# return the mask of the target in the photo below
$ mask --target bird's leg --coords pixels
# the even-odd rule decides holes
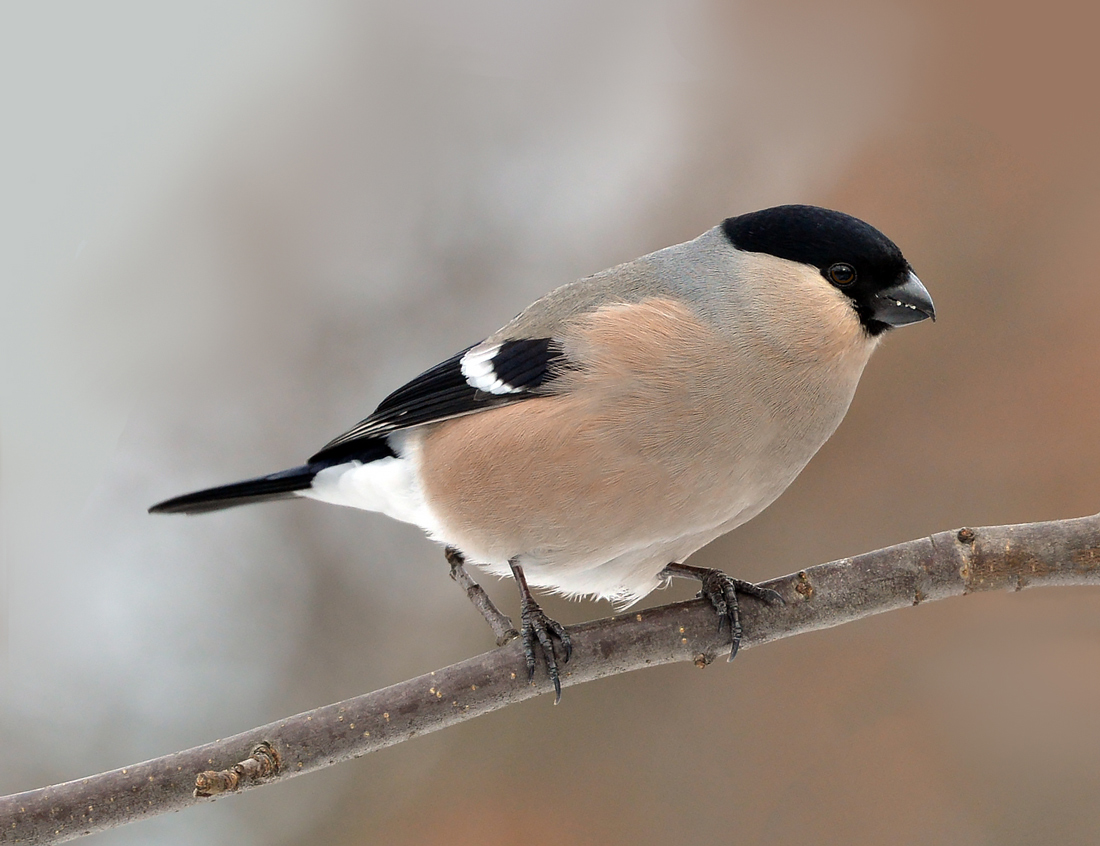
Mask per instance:
[[[465,590],[467,596],[493,630],[498,647],[519,636],[510,618],[499,611],[484,589],[469,576],[464,566],[465,558],[457,548],[447,546],[445,550],[445,555],[450,566],[450,577]]]
[[[732,645],[728,660],[732,661],[738,652],[742,636],[739,604],[737,594],[741,593],[769,603],[782,603],[783,599],[778,592],[730,576],[719,570],[699,567],[672,562],[663,569],[662,575],[694,578],[701,582],[700,597],[708,599],[718,615],[719,632],[725,622],[730,625]]]
[[[559,703],[561,696],[561,687],[559,673],[552,639],[556,637],[560,641],[563,654],[562,663],[568,662],[572,648],[569,636],[562,625],[547,617],[532,595],[521,567],[513,558],[509,563],[521,594],[521,614],[524,649],[529,680],[533,678],[536,664],[535,647],[539,645],[546,661],[549,675],[555,689],[555,704]]]

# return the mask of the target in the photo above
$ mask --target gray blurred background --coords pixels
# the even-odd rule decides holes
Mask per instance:
[[[1100,511],[1100,293],[1095,248],[1100,217],[1100,60],[1096,4],[925,0],[786,2],[300,0],[140,3],[0,3],[0,314],[3,591],[0,663],[0,793],[29,789],[168,753],[425,672],[492,647],[490,632],[447,577],[440,550],[407,525],[314,503],[282,503],[191,519],[146,516],[146,506],[172,494],[292,465],[363,416],[400,382],[485,335],[550,287],[693,236],[730,215],[786,201],[824,204],[867,218],[897,241],[935,297],[940,320],[894,334],[871,362],[846,422],[792,488],[762,517],[692,559],[755,580],[952,527],[1075,516]],[[548,697],[301,779],[98,836],[94,843],[393,843],[1096,844],[1100,833],[1100,590],[1067,589],[969,597],[888,615],[747,652],[732,666],[662,668],[568,690],[559,708]],[[608,605],[548,601],[548,610],[567,623],[608,614]],[[655,604],[691,596],[684,584],[649,598]],[[514,614],[512,585],[487,585]]]

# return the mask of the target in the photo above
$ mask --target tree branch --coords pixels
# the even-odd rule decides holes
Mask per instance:
[[[210,796],[246,789],[327,767],[553,690],[543,670],[528,684],[521,645],[515,641],[495,650],[391,687],[304,713],[209,744],[87,778],[0,798],[0,843],[41,844],[56,843],[209,800]],[[1077,519],[946,532],[815,567],[764,584],[783,595],[786,605],[767,606],[749,598],[743,603],[744,649],[903,607],[974,592],[1038,586],[1100,584],[1100,515]],[[679,661],[692,661],[702,667],[730,648],[727,631],[717,634],[713,609],[701,599],[603,619],[570,628],[574,654],[561,678],[565,687],[637,669]]]

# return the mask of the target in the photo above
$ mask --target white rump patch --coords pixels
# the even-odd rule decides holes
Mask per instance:
[[[498,377],[493,366],[492,360],[500,350],[502,344],[492,344],[487,346],[476,346],[467,352],[460,361],[461,370],[468,384],[472,387],[481,391],[497,395],[520,392],[521,389],[508,385]]]
[[[301,496],[329,503],[378,512],[398,520],[419,526],[429,533],[436,532],[437,520],[426,505],[412,459],[387,457],[364,464],[355,460],[320,470],[313,479],[311,488],[298,492]]]

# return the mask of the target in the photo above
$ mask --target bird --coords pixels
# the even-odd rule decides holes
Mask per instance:
[[[895,243],[871,225],[846,213],[809,205],[783,205],[730,217],[698,237],[564,285],[537,300],[500,329],[412,379],[383,399],[374,412],[292,469],[174,497],[149,508],[152,513],[199,513],[270,500],[305,498],[372,511],[419,526],[446,547],[453,567],[469,561],[491,575],[514,577],[520,593],[523,648],[530,680],[540,652],[560,701],[558,649],[567,663],[572,648],[567,631],[543,612],[531,588],[631,605],[675,576],[695,578],[731,637],[731,661],[741,640],[738,593],[777,603],[779,594],[712,569],[685,564],[692,553],[756,516],[784,491],[841,423],[872,352],[889,330],[936,317],[932,298]]]

